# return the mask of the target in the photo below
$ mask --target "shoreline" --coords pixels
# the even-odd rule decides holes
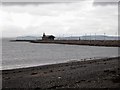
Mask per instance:
[[[49,66],[54,65],[56,65],[69,63],[74,62],[72,63],[77,62],[86,62],[90,61],[97,60],[97,61],[103,59],[110,59],[117,58],[117,56],[112,56],[114,57],[100,57],[102,58],[98,57],[100,58],[96,57],[88,58],[84,58],[77,60],[79,59],[75,60],[70,60],[62,62],[54,63],[50,63],[38,65],[28,66],[24,67],[10,68],[2,69],[2,66],[0,70],[1,71],[7,71],[16,70],[29,68],[33,68],[40,67],[47,66],[51,65]]]
[[[27,66],[29,67],[18,68],[10,69],[6,69],[0,70],[1,71],[3,72],[10,71],[16,70],[14,71],[18,70],[27,69],[36,68],[49,66],[53,66],[54,65],[55,66],[63,64],[64,66],[64,64],[77,63],[85,63],[94,62],[105,61],[109,59],[119,59],[120,57],[120,56],[116,57],[117,56],[113,57],[109,57],[97,58],[92,59],[94,58],[87,58],[79,60],[75,60],[67,61],[60,63],[47,64],[43,65],[35,66],[29,66],[31,67]]]
[[[120,81],[119,83],[120,77],[120,69],[118,59],[119,61],[120,57],[111,57],[113,58],[108,58],[93,60],[83,61],[79,61],[63,63],[55,64],[40,66],[24,68],[8,70],[2,70],[2,77],[3,89],[6,88],[40,88],[45,89],[45,88],[49,89],[64,88],[120,88]]]

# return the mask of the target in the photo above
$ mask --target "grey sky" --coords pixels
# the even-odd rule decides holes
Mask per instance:
[[[94,0],[84,0],[83,2],[71,3],[64,3],[58,4],[60,3],[53,4],[35,5],[27,5],[23,6],[16,4],[17,5],[6,6],[2,6],[2,9],[0,9],[0,15],[2,23],[0,24],[0,28],[1,28],[3,33],[3,37],[10,37],[24,35],[40,35],[44,32],[47,34],[53,34],[58,36],[63,34],[67,36],[72,35],[84,35],[85,33],[90,34],[103,34],[105,33],[109,35],[115,35],[118,31],[118,9],[117,5],[98,6],[94,6]],[[9,0],[4,0],[4,2],[11,1]],[[13,0],[18,2],[19,0]],[[27,3],[28,0],[26,0]],[[37,1],[37,0],[33,0],[35,1]],[[47,1],[49,0],[45,0]],[[67,1],[69,0],[65,0]],[[72,1],[74,0],[70,0]]]
[[[48,4],[55,3],[53,4],[57,3],[61,4],[62,3],[70,3],[84,1],[91,1],[89,0],[0,0],[2,1],[2,5],[30,5],[28,4],[35,5],[44,4]],[[119,0],[94,0],[94,3],[92,4],[97,5],[102,5],[103,6],[111,4],[113,5],[118,4]]]
[[[2,2],[68,2],[81,1],[86,1],[84,0],[2,0]]]
[[[73,1],[71,2],[76,1],[91,1],[89,0],[0,0],[3,2],[70,2]],[[118,2],[120,0],[93,0],[96,2]]]

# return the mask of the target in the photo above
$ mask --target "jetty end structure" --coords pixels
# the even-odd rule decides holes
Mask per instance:
[[[55,36],[51,35],[45,35],[45,33],[43,33],[42,40],[45,41],[49,41],[54,40]]]

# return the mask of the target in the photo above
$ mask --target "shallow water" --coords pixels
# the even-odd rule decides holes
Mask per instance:
[[[41,44],[37,43],[19,42],[9,42],[9,39],[3,39],[2,42],[2,67],[0,69],[8,69],[19,68],[35,66],[42,65],[57,63],[60,63],[75,60],[80,60],[86,58],[91,58],[95,57],[98,58],[107,57],[111,57],[118,56],[118,48],[116,47],[102,47],[92,46],[74,45],[56,44]]]

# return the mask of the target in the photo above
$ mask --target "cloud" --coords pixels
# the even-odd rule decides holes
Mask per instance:
[[[12,5],[12,6],[15,5],[24,5],[22,6],[27,5],[38,5],[42,4],[40,5],[45,4],[57,4],[66,3],[70,3],[84,1],[93,1],[93,0],[5,0],[1,1],[2,3],[2,5],[9,5],[7,6]],[[114,5],[118,4],[119,0],[94,0],[94,1],[94,3],[92,3],[96,6],[100,6],[99,5],[103,6],[110,5]]]
[[[73,1],[71,2],[76,1],[81,1],[79,0],[5,0],[2,2],[70,2]],[[82,0],[84,1],[86,0]]]
[[[0,12],[2,19],[2,23],[0,27],[2,28],[4,37],[9,36],[28,35],[36,34],[41,34],[44,32],[46,32],[48,34],[62,35],[63,34],[72,34],[79,35],[87,33],[92,33],[103,34],[104,32],[110,35],[114,35],[115,32],[117,32],[118,24],[118,16],[117,18],[118,13],[117,6],[111,5],[103,7],[104,6],[96,6],[98,7],[93,6],[93,1],[86,1],[82,2],[76,3],[71,3],[53,4],[35,5],[17,6],[3,6]]]
[[[40,5],[45,4],[55,4],[59,3],[57,4],[65,3],[69,3],[81,1],[87,1],[85,0],[5,0],[1,2],[3,3],[2,4],[6,6],[15,5],[37,5],[42,4]]]
[[[118,5],[118,3],[120,0],[94,0],[94,1],[93,5],[97,6],[101,6],[114,5]]]

